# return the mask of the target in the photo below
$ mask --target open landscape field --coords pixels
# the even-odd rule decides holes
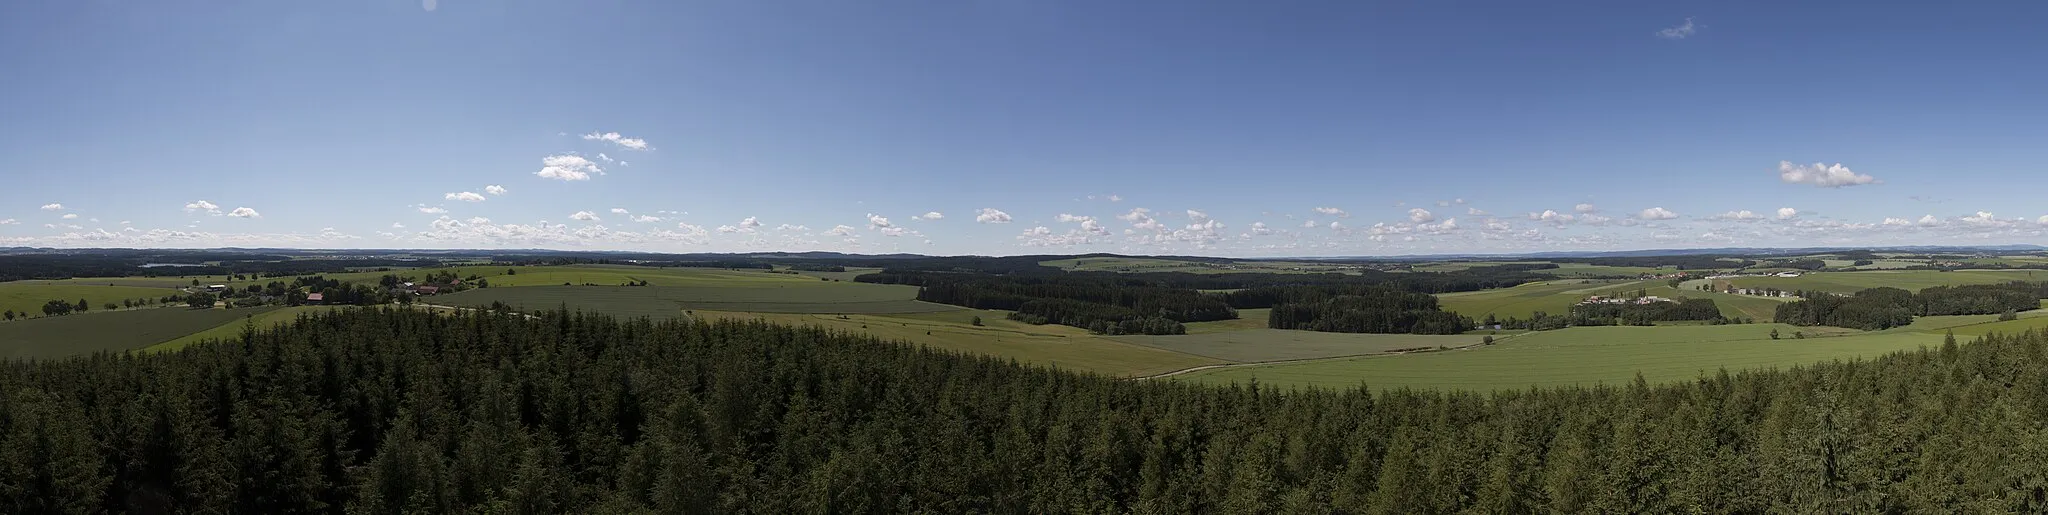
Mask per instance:
[[[1339,333],[1257,328],[1234,331],[1200,334],[1155,336],[1137,335],[1109,337],[1117,341],[1239,363],[1308,359],[1383,353],[1391,351],[1460,346],[1482,343],[1484,335],[1426,335]]]
[[[142,349],[148,352],[174,351],[193,344],[209,340],[228,340],[238,337],[245,328],[253,328],[260,331],[290,323],[302,315],[312,315],[334,310],[348,308],[335,306],[297,306],[271,309],[264,311],[254,309],[234,310],[244,316],[242,318],[231,320],[217,326],[151,345]]]
[[[1178,272],[1212,274],[1237,273],[1358,273],[1359,265],[1310,261],[1244,261],[1221,263],[1160,258],[1118,257],[1086,257],[1044,261],[1041,265],[1069,271],[1089,271],[1135,273],[1164,272]]]
[[[1606,281],[1571,279],[1529,283],[1509,288],[1442,294],[1438,295],[1439,303],[1443,310],[1450,311],[1481,321],[1490,314],[1500,318],[1530,318],[1537,311],[1553,314],[1563,314],[1586,296],[1604,291],[1647,287],[1652,283],[1637,281]]]
[[[958,352],[991,355],[1029,363],[1117,377],[1143,376],[1224,362],[1216,359],[1121,342],[1089,333],[1083,329],[1054,325],[1031,325],[1005,319],[1006,312],[987,310],[955,310],[946,312],[879,315],[848,315],[844,318],[834,315],[697,311],[696,316],[709,319],[759,319],[796,325],[809,325]],[[982,319],[983,326],[974,326],[971,321],[977,316]]]
[[[908,313],[955,310],[959,307],[915,301],[916,287],[842,282],[831,283],[808,281],[750,283],[746,286],[538,286],[481,288],[454,294],[423,298],[421,302],[468,307],[485,307],[497,301],[527,311],[551,309],[560,306],[626,316],[678,317],[686,310],[737,311],[786,313]]]
[[[0,283],[0,311],[10,310],[20,313],[28,313],[39,317],[43,315],[42,308],[49,300],[62,300],[73,303],[81,299],[87,300],[91,310],[101,310],[107,302],[118,304],[127,299],[155,299],[180,292],[171,289],[128,286],[107,286],[105,282],[92,283],[84,282],[68,282],[54,283],[19,281]]]
[[[1942,344],[1943,334],[1935,332],[1863,333],[1774,324],[1638,327],[1581,327],[1524,334],[1494,345],[1461,350],[1203,370],[1176,377],[1181,380],[1214,384],[1241,383],[1255,379],[1263,385],[1347,388],[1363,384],[1382,389],[1402,387],[1469,390],[1521,389],[1536,386],[1623,384],[1639,374],[1651,382],[1684,381],[1725,368],[1730,370],[1797,366],[1823,361],[1877,356],[1884,353]],[[1797,339],[1789,337],[1794,331],[1835,333],[1846,335]],[[1775,328],[1786,338],[1772,341],[1767,334]]]
[[[31,358],[53,358],[105,351],[123,351],[143,348],[242,320],[244,316],[259,315],[280,308],[273,306],[239,309],[205,309],[173,308],[143,309],[73,315],[0,323],[0,358],[14,359]]]
[[[1816,290],[1847,294],[1874,287],[1891,287],[1917,291],[1928,287],[1948,285],[1991,284],[2013,281],[2048,281],[2048,270],[1961,270],[1946,272],[1931,270],[1871,270],[1869,271],[1804,273],[1798,277],[1739,277],[1727,279],[1729,283],[1742,288],[1776,288],[1782,290]]]

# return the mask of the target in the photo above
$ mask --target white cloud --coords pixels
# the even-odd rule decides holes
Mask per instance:
[[[1210,218],[1206,213],[1197,210],[1189,209],[1186,213],[1191,222],[1199,224],[1210,220]]]
[[[635,150],[648,150],[650,147],[643,139],[623,137],[620,133],[614,132],[599,133],[594,132],[580,136],[585,140],[592,140],[607,141],[628,149]]]
[[[1267,235],[1272,234],[1275,232],[1263,222],[1254,222],[1251,227],[1251,233],[1258,235]]]
[[[600,219],[597,215],[589,211],[578,211],[569,216],[570,219],[584,221],[599,221]]]
[[[903,235],[906,231],[906,229],[901,227],[886,227],[880,229],[881,234],[888,237],[898,237]]]
[[[1102,226],[1100,222],[1091,218],[1081,223],[1081,231],[1091,234],[1102,236],[1107,236],[1111,234],[1108,229]]]
[[[440,207],[427,207],[423,206],[418,208],[419,212],[427,214],[444,214],[448,212],[445,209]]]
[[[1659,30],[1656,36],[1666,39],[1684,39],[1692,35],[1696,32],[1696,28],[1692,18],[1688,16],[1683,24]]]
[[[40,209],[46,211],[53,211],[65,209],[61,203],[51,203],[41,206]]]
[[[540,177],[568,181],[577,181],[588,180],[591,174],[603,174],[602,170],[598,165],[583,157],[571,154],[559,154],[543,157],[543,168],[535,174]]]
[[[1928,227],[1936,226],[1940,224],[1940,220],[1930,214],[1931,215],[1925,215],[1920,219],[1918,220],[1917,224],[1921,226]]]
[[[487,218],[483,217],[473,217],[468,219],[468,223],[473,224],[487,224],[491,222],[491,220]]]
[[[1967,223],[1978,224],[1992,224],[1998,222],[1993,213],[1986,211],[1979,211],[1973,216],[1964,216],[1961,220]]]
[[[1123,215],[1118,215],[1117,219],[1135,223],[1150,219],[1150,210],[1145,208],[1133,208],[1131,211]]]
[[[1882,225],[1889,226],[1904,226],[1911,225],[1913,222],[1904,218],[1888,217],[1882,221]]]
[[[836,236],[853,236],[855,229],[852,227],[844,225],[836,225],[833,229],[826,231],[825,234]]]
[[[1305,220],[1301,227],[1306,228],[1313,228],[1319,225],[1316,221],[1312,220]]]
[[[599,153],[598,156],[599,160],[609,163],[615,162],[615,160],[604,153]]]
[[[1107,197],[1112,202],[1120,202],[1124,199],[1120,195],[1112,194]]]
[[[487,200],[484,196],[478,193],[465,191],[465,192],[448,193],[443,195],[446,200],[455,200],[467,202],[481,202]]]
[[[661,222],[665,220],[661,217],[649,215],[636,215],[631,218],[632,221],[640,223],[652,223]]]
[[[15,219],[10,218],[8,219],[0,219],[0,225],[17,225],[21,222]],[[2048,217],[2044,217],[2044,221],[2048,221]]]
[[[869,229],[873,229],[888,228],[893,226],[887,218],[875,214],[869,213],[867,216]]]
[[[187,204],[183,207],[186,212],[205,212],[214,215],[218,215],[222,214],[219,210],[219,206],[205,200],[198,200]]]
[[[730,225],[723,225],[716,228],[717,232],[724,234],[728,234],[740,232],[738,228]]]
[[[1415,223],[1425,223],[1435,220],[1435,216],[1430,211],[1420,208],[1409,209],[1409,219]]]
[[[627,209],[614,207],[616,208],[610,208],[610,212],[614,214],[620,214],[622,215],[630,213]]]
[[[1348,217],[1348,213],[1341,209],[1333,207],[1317,207],[1313,210],[1319,214],[1329,216]]]
[[[1446,200],[1438,200],[1435,204],[1439,207],[1449,207],[1451,204],[1451,202]]]
[[[1011,215],[999,210],[992,208],[982,208],[976,218],[977,223],[1010,223],[1012,219]]]
[[[394,222],[391,224],[391,228],[396,229],[404,229],[406,226],[399,222]]]
[[[1797,217],[1799,213],[1798,209],[1787,207],[1777,209],[1777,218],[1780,220],[1788,220]]]
[[[2048,225],[2048,215],[2044,215],[2037,219],[2037,223],[2044,225]]]
[[[485,192],[491,195],[503,195],[507,193],[507,189],[499,185],[489,185],[485,187]]]
[[[247,207],[238,207],[227,214],[228,217],[241,218],[259,218],[262,216],[256,211]]]
[[[79,215],[72,213],[68,213],[61,216],[61,218],[66,220],[77,219]]]
[[[1553,210],[1546,210],[1540,213],[1529,213],[1528,219],[1557,225],[1561,225],[1573,222],[1577,218],[1573,215],[1561,213]]]
[[[1678,218],[1679,214],[1661,207],[1653,207],[1642,211],[1638,216],[1645,220],[1666,220]]]
[[[1468,207],[1467,214],[1470,216],[1490,216],[1489,212],[1476,208]]]
[[[784,232],[793,231],[801,232],[809,230],[807,226],[801,225],[794,225],[785,223],[778,226],[775,230]]]
[[[1575,206],[1574,210],[1579,213],[1592,213],[1597,211],[1597,207],[1590,203],[1580,203]]]
[[[1880,181],[1869,175],[1858,174],[1840,163],[1830,166],[1823,163],[1816,163],[1812,165],[1796,165],[1788,161],[1781,161],[1779,167],[1781,180],[1786,183],[1799,184],[1809,184],[1817,187],[1834,188],[1872,184]]]
[[[1763,220],[1764,216],[1749,210],[1740,210],[1738,211],[1731,211],[1711,217],[1718,220],[1747,221]]]
[[[1056,217],[1056,221],[1062,223],[1071,223],[1091,221],[1095,219],[1093,217],[1061,213]]]
[[[750,231],[760,227],[762,224],[757,219],[757,217],[745,217],[739,224],[740,228]]]
[[[931,211],[921,215],[915,215],[910,218],[913,220],[921,220],[925,221],[934,220],[939,220],[945,218],[942,213],[935,211]]]
[[[1334,230],[1340,230],[1345,227],[1342,223],[1337,221],[1333,221],[1328,224],[1328,228]]]

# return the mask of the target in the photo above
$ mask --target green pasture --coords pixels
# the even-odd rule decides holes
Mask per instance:
[[[1358,334],[1258,328],[1236,331],[1181,335],[1143,336],[1114,336],[1111,340],[1240,363],[1352,356],[1421,348],[1454,347],[1482,343],[1483,335],[1456,335]]]
[[[1188,334],[1202,334],[1267,328],[1270,309],[1264,308],[1238,309],[1239,319],[1205,322],[1184,323]]]
[[[345,308],[341,306],[298,306],[272,309],[267,311],[247,310],[235,310],[245,316],[213,327],[144,348],[146,352],[174,351],[206,340],[229,340],[240,336],[245,328],[264,330],[291,323],[301,315],[310,315]]]
[[[1781,290],[1818,290],[1845,294],[1876,287],[1892,287],[1915,291],[1929,287],[1946,285],[1991,284],[2013,281],[2048,281],[2048,270],[2033,271],[2025,270],[1961,270],[1946,272],[1931,270],[1869,270],[1863,271],[1805,273],[1798,277],[1739,277],[1727,279],[1730,284],[1744,288],[1777,288]]]
[[[1605,291],[1630,290],[1647,287],[1653,283],[1638,281],[1603,281],[1567,279],[1529,283],[1509,288],[1443,294],[1437,295],[1442,310],[1452,311],[1482,322],[1489,313],[1501,319],[1513,317],[1527,319],[1538,311],[1554,314],[1563,314],[1586,296]]]
[[[98,280],[100,282],[66,281],[57,282],[41,281],[21,281],[0,283],[0,311],[10,310],[20,313],[30,313],[37,317],[43,316],[42,308],[49,300],[62,300],[74,304],[81,298],[87,300],[90,307],[88,313],[105,309],[103,305],[109,302],[118,304],[127,299],[158,299],[167,295],[180,294],[175,290],[164,288],[154,288],[130,286],[108,286],[108,281]]]
[[[498,301],[525,311],[552,309],[560,306],[624,316],[677,317],[685,310],[735,311],[787,313],[905,313],[955,310],[959,307],[915,301],[916,288],[911,286],[811,281],[746,283],[742,286],[540,286],[480,288],[453,294],[421,298],[426,303],[482,308]]]
[[[1118,377],[1146,376],[1223,362],[1215,359],[1126,343],[1090,334],[1086,330],[1058,325],[1030,325],[1005,319],[1007,312],[990,310],[962,310],[943,312],[877,315],[854,314],[842,315],[697,311],[695,316],[713,319],[731,318],[764,320],[795,325],[807,325],[907,342],[950,351],[997,356],[1021,362]],[[976,327],[972,322],[978,315],[984,324]]]
[[[1632,380],[1638,373],[1651,382],[1683,381],[1724,369],[1731,370],[1793,366],[1831,360],[1859,358],[1941,344],[1944,335],[1931,332],[1865,333],[1774,324],[1712,326],[1582,327],[1525,334],[1493,345],[1461,350],[1211,369],[1178,376],[1184,380],[1215,384],[1242,383],[1255,379],[1262,384],[1286,386],[1350,387],[1363,384],[1378,388],[1410,387],[1432,389],[1489,390],[1568,385],[1619,384]],[[1843,335],[1792,339],[1794,331]],[[1771,329],[1777,329],[1784,339],[1769,339]]]
[[[1663,267],[1610,266],[1579,263],[1559,263],[1557,268],[1538,270],[1533,272],[1564,277],[1612,277],[1617,276],[1632,277],[1651,274],[1669,273],[1679,271],[1674,267]]]
[[[104,351],[123,351],[143,348],[210,329],[254,315],[259,315],[279,308],[273,306],[237,309],[207,309],[173,308],[142,309],[39,318],[31,320],[0,323],[0,358],[12,359],[65,357]]]

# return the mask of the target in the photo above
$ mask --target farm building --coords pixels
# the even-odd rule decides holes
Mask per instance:
[[[434,286],[419,286],[414,291],[419,295],[425,296],[428,295],[436,295],[441,288]]]
[[[321,293],[311,293],[306,296],[305,302],[309,304],[319,304],[324,302],[324,295]]]

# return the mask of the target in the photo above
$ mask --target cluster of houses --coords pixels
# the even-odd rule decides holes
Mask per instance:
[[[1737,288],[1731,287],[1724,290],[1723,293],[1741,295],[1769,297],[1790,298],[1796,296],[1790,291],[1777,290],[1757,288]]]
[[[1578,304],[1605,304],[1624,305],[1629,304],[1644,305],[1662,302],[1675,302],[1674,300],[1652,295],[1653,296],[1629,297],[1610,297],[1595,295],[1584,299]]]

